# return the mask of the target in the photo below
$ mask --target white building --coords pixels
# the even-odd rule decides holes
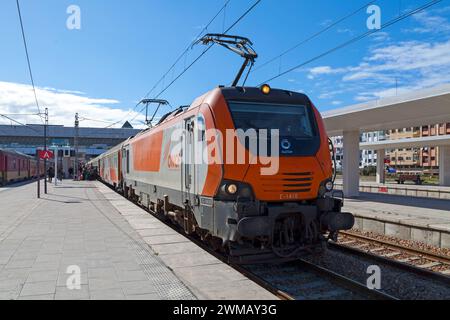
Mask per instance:
[[[373,167],[377,166],[377,152],[372,150],[364,150],[360,152],[360,162],[359,166],[361,169],[367,167]],[[334,145],[336,154],[337,170],[341,170],[343,163],[343,139],[342,135],[337,137],[332,137],[331,139]],[[377,131],[375,132],[363,133],[360,138],[360,142],[365,143],[370,143],[382,141],[386,140],[385,132],[381,131]]]

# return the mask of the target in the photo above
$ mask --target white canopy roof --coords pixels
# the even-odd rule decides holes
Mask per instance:
[[[340,136],[347,131],[359,131],[363,132],[380,131],[450,122],[450,84],[446,84],[438,87],[417,91],[404,95],[386,98],[330,111],[322,113],[329,136]]]

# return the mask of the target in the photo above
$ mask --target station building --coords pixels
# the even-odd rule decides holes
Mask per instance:
[[[385,158],[391,166],[403,171],[419,171],[424,173],[437,175],[439,172],[439,147],[431,146],[418,148],[411,147],[411,148],[390,149],[386,150]],[[392,141],[404,139],[408,139],[443,136],[450,135],[450,123],[444,123],[433,125],[426,125],[418,127],[412,127],[382,131],[361,133],[360,143],[372,143],[382,141]],[[359,165],[360,169],[377,166],[377,150],[360,150],[360,161]],[[331,138],[335,146],[338,170],[342,170],[343,158],[343,137],[340,136]]]
[[[112,128],[78,128],[78,161],[83,163],[102,154],[111,148],[140,132],[142,130],[132,128],[128,123],[122,128],[118,129]],[[31,156],[35,156],[38,149],[43,149],[44,143],[44,125],[38,125],[19,126],[15,125],[0,125],[0,149],[14,150]],[[75,166],[75,141],[76,129],[72,127],[49,125],[47,131],[47,145],[50,150],[58,150],[58,166],[63,168],[64,173],[67,177],[70,168]]]
[[[419,169],[430,174],[439,174],[439,147],[429,146],[428,147],[418,148],[407,148],[392,150],[388,150],[386,153],[387,158],[393,166],[405,169]],[[387,133],[388,140],[410,139],[450,135],[450,123],[441,123],[441,124],[421,126],[422,127],[413,127],[393,130],[389,130]]]

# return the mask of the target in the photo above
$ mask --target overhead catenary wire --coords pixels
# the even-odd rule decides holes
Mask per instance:
[[[35,113],[2,113],[3,116],[40,116],[39,114]]]
[[[28,125],[21,122],[12,118],[9,116],[4,114],[0,114],[0,118],[1,117],[5,118],[21,126],[23,126],[37,133],[41,134],[42,133],[37,130]]]
[[[379,0],[371,0],[363,6],[358,8],[332,23],[298,43],[269,60],[254,68],[251,74],[259,70],[283,57],[294,50],[316,38],[326,32],[338,25],[344,21],[352,17],[369,6],[373,4]]]
[[[17,9],[19,18],[22,36],[25,51],[27,62],[29,73],[30,78],[33,90],[34,96],[35,101],[38,112],[39,115],[42,122],[43,122],[43,118],[40,109],[39,101],[38,100],[36,90],[34,79],[31,66],[30,60],[27,43],[23,24],[19,0],[16,0]]]
[[[300,68],[322,58],[326,56],[350,45],[356,42],[382,30],[411,16],[421,12],[443,1],[444,0],[434,0],[423,5],[406,13],[395,18],[384,24],[378,29],[371,30],[351,39],[351,40],[345,42],[312,58],[285,71],[280,73],[265,81],[260,83],[259,85],[264,85],[262,84],[268,83]]]
[[[85,117],[80,117],[79,121],[89,121],[101,123],[111,124],[115,122],[102,120],[93,119]]]
[[[170,83],[160,92],[158,94],[155,98],[159,97],[166,91],[182,76],[197,62],[212,48],[213,44],[212,44],[206,48],[190,65],[186,68]],[[262,0],[257,0],[254,4],[245,11],[231,26],[227,28],[223,34],[227,34],[230,31],[248,15]]]
[[[158,86],[162,81],[164,81],[167,76],[175,67],[178,63],[191,49],[194,42],[206,31],[207,31],[210,26],[217,18],[226,8],[231,1],[232,0],[227,0],[223,6],[220,9],[207,24],[200,32],[195,38],[195,40],[189,44],[185,50],[181,53],[175,61],[170,67],[167,71],[155,84],[152,88],[144,97],[144,99],[148,97]]]
[[[188,54],[191,49],[193,42],[191,42],[181,54],[177,58],[175,61],[163,75],[159,79],[150,90],[140,101],[144,99],[149,97],[154,90],[163,82],[170,72],[174,70],[176,65],[185,57],[185,65],[186,63],[186,59]],[[202,29],[195,39],[199,38],[210,26],[225,9],[232,0],[227,0],[223,6],[219,10]],[[137,103],[133,109],[129,111],[127,115],[119,121],[113,123],[107,127],[111,127],[121,122],[127,118],[133,112],[135,112],[140,103]]]
[[[163,89],[155,96],[155,99],[159,98],[166,91],[179,79],[195,64],[212,48],[214,44],[211,44],[204,50],[202,52],[197,58],[193,60],[193,62],[186,67],[182,72],[178,74],[178,76],[174,79]],[[253,3],[253,5],[248,8],[242,15],[227,28],[223,34],[227,34],[230,31],[246,17],[262,0],[258,0]],[[145,108],[142,109],[130,121],[134,121]]]

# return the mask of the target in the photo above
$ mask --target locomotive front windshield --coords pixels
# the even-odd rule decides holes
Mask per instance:
[[[241,102],[229,101],[228,104],[233,120],[236,129],[240,129],[246,131],[253,129],[257,131],[264,129],[269,130],[279,130],[281,145],[280,151],[282,155],[309,156],[315,154],[320,146],[320,139],[317,133],[317,127],[315,123],[315,119],[309,107],[302,105],[272,104]]]

